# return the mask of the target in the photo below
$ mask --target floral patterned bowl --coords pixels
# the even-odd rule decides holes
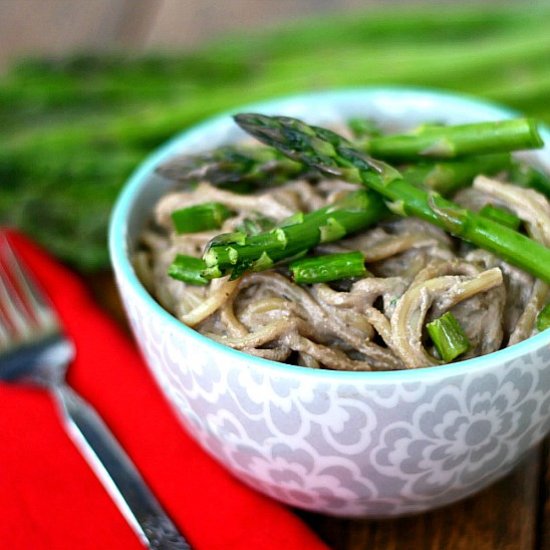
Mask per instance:
[[[169,183],[153,174],[156,164],[179,151],[194,152],[226,143],[242,136],[227,113],[181,134],[150,157],[129,180],[115,207],[110,230],[110,252],[119,288],[137,341],[154,376],[187,430],[207,451],[243,482],[289,505],[337,516],[387,517],[424,511],[456,501],[485,487],[507,473],[550,429],[550,330],[511,347],[483,357],[454,364],[416,370],[372,373],[321,371],[276,363],[239,352],[212,341],[182,324],[158,305],[142,286],[132,268],[129,255],[156,199],[165,191]],[[406,127],[427,121],[467,122],[511,117],[510,111],[475,99],[425,90],[375,88],[300,95],[236,110],[293,115],[321,124],[360,114],[392,126]],[[526,157],[550,170],[550,145]],[[550,134],[543,129],[544,142],[550,144]]]

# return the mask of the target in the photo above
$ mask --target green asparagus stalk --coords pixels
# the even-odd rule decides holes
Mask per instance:
[[[249,35],[244,38],[240,35],[234,36],[232,41],[222,39],[211,47],[211,51],[220,55],[248,56],[254,59],[257,52],[261,51],[271,58],[286,59],[297,51],[302,52],[314,51],[320,46],[319,37],[323,36],[323,44],[327,43],[329,50],[340,45],[347,47],[355,44],[384,45],[384,41],[401,40],[405,37],[414,37],[417,43],[431,42],[439,45],[444,41],[455,45],[457,40],[464,39],[469,45],[477,32],[484,34],[514,32],[523,27],[541,24],[548,10],[520,9],[508,6],[490,6],[489,10],[476,5],[474,10],[461,4],[441,6],[438,10],[424,9],[416,5],[408,9],[404,5],[399,17],[390,17],[387,9],[369,10],[367,12],[328,18],[324,15],[316,19],[310,17],[308,23],[287,21],[278,31],[269,33],[262,32]],[[445,21],[445,32],[441,32],[441,20]]]
[[[294,60],[293,69],[266,75],[267,79],[275,77],[292,83],[292,77],[309,73],[318,79],[322,73],[311,61],[321,64],[325,57],[322,47],[339,58],[356,64],[367,58],[370,62],[356,71],[364,85],[366,73],[371,83],[378,77],[383,83],[392,80],[404,83],[444,84],[457,89],[462,83],[474,80],[453,77],[450,71],[461,58],[466,69],[477,66],[484,58],[482,77],[488,74],[494,78],[475,79],[476,91],[483,82],[495,82],[495,76],[503,75],[513,82],[518,81],[514,71],[502,71],[501,58],[506,57],[508,66],[519,61],[523,70],[529,59],[543,64],[545,59],[544,39],[547,29],[544,23],[547,11],[493,10],[489,13],[459,13],[454,9],[434,14],[422,10],[407,14],[406,18],[390,22],[385,12],[374,14],[318,21],[298,22],[293,30],[287,25],[283,31],[240,36],[195,53],[173,58],[169,56],[149,56],[144,60],[118,59],[89,56],[49,63],[45,62],[33,70],[14,71],[14,89],[19,88],[23,97],[31,90],[30,102],[42,106],[49,103],[48,90],[52,90],[54,96],[59,96],[58,79],[68,81],[69,94],[68,101],[78,103],[79,94],[87,104],[87,90],[102,92],[100,102],[146,96],[165,98],[168,91],[181,85],[180,79],[199,85],[197,94],[219,82],[251,80],[256,77],[258,56],[265,60],[281,60],[286,68],[290,57]],[[353,84],[349,71],[344,78],[339,63],[335,63],[335,75],[329,83],[334,85]],[[491,39],[480,42],[470,40],[474,28],[482,28],[485,39],[490,32]],[[445,70],[420,71],[418,60],[423,60],[422,67],[435,64]],[[310,71],[304,71],[303,52],[311,52]],[[417,48],[402,48],[403,40],[409,37],[414,40]],[[399,55],[400,63],[387,63],[388,56]],[[445,74],[445,82],[427,80],[441,74]],[[78,77],[85,82],[76,89],[70,89]],[[521,80],[522,86],[531,75],[530,67]],[[496,82],[495,89],[502,95],[502,82]],[[445,20],[446,32],[441,34],[441,20]],[[163,77],[171,79],[162,90]],[[530,41],[540,46],[535,54]],[[368,48],[370,56],[364,56],[362,48]],[[117,89],[130,83],[127,91]],[[322,34],[323,42],[321,47],[318,38]],[[486,58],[486,49],[493,53]],[[393,51],[392,46],[399,49],[399,54]],[[402,54],[407,54],[407,59],[402,61]],[[300,85],[294,80],[294,90]],[[422,41],[415,40],[422,33]],[[324,69],[330,69],[325,61]],[[161,85],[155,90],[157,81]]]
[[[367,275],[364,256],[359,251],[296,259],[288,265],[291,272],[293,280],[297,283],[302,284],[312,284],[329,282],[345,278],[359,277],[363,277]]]
[[[245,183],[250,184],[251,188],[271,186],[286,182],[290,179],[304,175],[312,171],[308,167],[289,159],[275,149],[267,147],[256,147],[241,145],[229,145],[199,154],[176,157],[159,166],[156,171],[163,177],[185,183],[194,183],[198,181],[207,181],[217,186],[232,188],[231,185]]]
[[[192,54],[169,55],[149,54],[142,56],[103,54],[82,54],[62,58],[27,60],[14,67],[8,78],[0,83],[0,114],[4,105],[13,109],[29,108],[41,111],[62,107],[102,107],[106,103],[111,105],[134,103],[138,100],[159,101],[177,97],[181,99],[200,92],[203,87],[240,81],[249,75],[251,68],[248,63],[237,59],[226,62],[214,59],[213,55],[196,52]]]
[[[480,215],[493,220],[517,231],[521,224],[521,219],[512,213],[507,210],[488,204],[487,203],[479,212]]]
[[[460,189],[469,185],[477,175],[482,174],[489,176],[507,169],[511,166],[511,156],[506,154],[470,156],[462,159],[433,162],[425,162],[410,165],[402,171],[404,178],[411,183],[423,187],[437,191],[443,195],[450,196]]]
[[[532,188],[550,198],[550,179],[547,175],[536,169],[524,163],[514,163],[510,170],[510,180],[515,184],[523,187]]]
[[[207,92],[202,88],[190,97],[186,97],[179,102],[167,103],[163,102],[159,105],[150,105],[136,117],[136,108],[118,114],[102,124],[97,124],[93,116],[89,127],[85,131],[90,133],[93,140],[113,139],[117,143],[143,145],[149,147],[178,131],[181,127],[217,111],[231,107],[237,93],[240,101],[250,101],[287,91],[292,88],[297,89],[296,78],[298,69],[303,73],[304,64],[300,63],[298,67],[286,76],[281,73],[270,75],[263,72],[257,77],[251,75],[244,90],[241,82],[234,86],[215,87]],[[389,78],[405,83],[414,83],[414,79],[399,75],[395,66],[388,64],[386,55],[381,52],[375,57],[387,68],[382,80],[386,82]],[[338,68],[338,79],[327,83],[335,85],[355,84],[350,75],[343,79],[339,64],[335,63]],[[368,83],[374,83],[378,71],[365,67],[364,70],[354,70],[365,83],[364,74],[370,74]],[[397,66],[405,65],[418,68],[418,59],[424,59],[424,51],[414,51],[410,63],[400,62]],[[490,59],[490,66],[501,68],[502,49],[499,43],[498,56]],[[466,68],[476,64],[478,57],[470,53],[465,56]],[[421,80],[426,84],[426,73],[415,68],[418,84]],[[441,56],[446,68],[454,63],[454,56],[450,62],[449,55]],[[311,70],[309,64],[307,73],[318,79],[320,71]],[[360,60],[358,52],[351,51],[354,65]],[[538,59],[546,59],[544,53],[539,50],[534,57]],[[505,36],[505,43],[511,43],[510,37]],[[399,55],[403,54],[403,49],[399,43]],[[67,126],[59,131],[70,131]],[[467,90],[470,88],[457,86],[461,89]],[[519,56],[524,63],[524,54]],[[541,39],[536,44],[545,43]],[[432,71],[437,74],[445,71]],[[432,51],[437,49],[428,45]],[[447,79],[444,84],[450,85]],[[544,104],[541,98],[539,105]],[[388,65],[392,69],[388,73]],[[501,95],[502,101],[507,99]],[[479,44],[474,46],[479,50]],[[360,56],[371,58],[372,54],[368,56]],[[458,78],[458,84],[463,80]]]
[[[345,51],[337,47],[325,49],[321,57],[318,48],[297,52],[285,59],[277,59],[267,67],[267,75],[273,79],[277,77],[289,80],[294,76],[293,85],[303,87],[316,85],[335,86],[342,80],[342,71],[347,73],[346,79],[349,85],[362,85],[366,82],[377,84],[386,84],[390,78],[397,82],[415,85],[452,88],[461,91],[471,90],[477,92],[482,85],[488,88],[492,94],[504,96],[498,85],[506,81],[509,85],[518,82],[518,78],[503,70],[502,59],[506,56],[506,68],[518,63],[520,59],[533,70],[537,67],[543,67],[549,46],[545,42],[548,30],[540,27],[540,34],[532,27],[502,35],[497,35],[487,42],[468,40],[446,44],[425,42],[412,39],[407,48],[402,48],[403,41],[383,42],[368,45],[369,56],[364,54],[365,50],[349,48]],[[419,71],[419,60],[423,67],[429,66],[432,71]],[[472,78],[477,81],[472,88]]]
[[[224,204],[217,202],[207,202],[176,210],[171,213],[171,218],[175,229],[178,234],[193,233],[215,229],[219,229],[222,225],[224,221],[233,215],[232,211],[227,208]]]
[[[244,219],[240,225],[235,229],[239,232],[249,235],[256,235],[274,229],[277,223],[273,219],[258,213],[252,213]]]
[[[359,140],[382,136],[383,133],[378,125],[374,120],[358,117],[352,117],[347,122],[347,126],[352,133],[355,140]]]
[[[218,148],[201,154],[174,158],[157,168],[157,173],[166,178],[189,184],[199,181],[207,181],[217,186],[233,189],[237,186],[249,185],[249,191],[259,187],[273,186],[297,177],[313,177],[317,175],[312,169],[303,164],[290,160],[275,149],[268,147],[233,145]],[[506,169],[512,165],[511,156],[507,154],[473,156],[463,159],[413,164],[403,171],[405,178],[412,183],[435,190],[444,195],[449,195],[470,184],[475,176],[481,174],[490,175]],[[528,187],[527,173],[523,177]],[[536,183],[531,174],[530,181]],[[363,124],[362,118],[356,124]]]
[[[375,160],[356,148],[344,138],[329,130],[308,125],[297,119],[286,117],[272,117],[255,114],[242,114],[235,117],[236,122],[246,131],[264,143],[277,148],[289,157],[307,164],[330,175],[342,178],[347,181],[362,184],[385,197],[387,206],[396,214],[421,218],[448,231],[452,234],[489,251],[550,284],[550,249],[518,232],[466,209],[442,197],[437,192],[427,192],[406,181],[398,170],[381,161]],[[536,135],[535,142],[543,141]]]
[[[169,267],[168,274],[173,278],[192,285],[206,285],[209,281],[205,278],[203,274],[206,268],[204,261],[200,258],[186,255],[178,254],[175,259]]]
[[[550,304],[547,304],[539,313],[537,317],[536,325],[538,330],[542,332],[544,330],[550,328]]]
[[[211,241],[203,258],[210,271],[205,275],[212,278],[230,273],[236,278],[246,270],[254,271],[271,268],[278,261],[292,258],[309,250],[319,244],[338,240],[349,234],[369,227],[389,214],[379,194],[366,190],[357,190],[331,205],[309,213],[295,215],[271,231],[249,236],[239,232],[220,236]]]
[[[460,355],[464,353],[469,349],[470,345],[469,341],[461,326],[458,321],[450,311],[425,326],[441,358],[446,362],[450,362]]]
[[[250,184],[250,192],[255,188],[276,185],[297,177],[311,177],[317,175],[312,169],[303,164],[290,160],[275,149],[269,147],[235,145],[222,147],[201,154],[174,158],[157,168],[157,173],[166,178],[189,184],[199,181],[207,181],[217,186],[234,189],[236,185]],[[444,195],[449,195],[470,184],[475,176],[480,174],[491,175],[512,166],[511,156],[507,154],[473,156],[463,159],[413,164],[403,171],[405,178],[412,183],[435,190]],[[368,131],[371,125],[369,120],[365,129],[362,119],[354,119],[351,123],[359,125],[355,132]]]
[[[419,157],[436,158],[454,158],[466,155],[475,155],[506,152],[528,149],[539,148],[543,146],[543,142],[537,130],[536,122],[531,119],[521,118],[501,121],[476,123],[448,126],[425,126],[406,135],[393,135],[374,138],[366,143],[365,147],[368,153],[377,158],[388,160],[414,160]]]

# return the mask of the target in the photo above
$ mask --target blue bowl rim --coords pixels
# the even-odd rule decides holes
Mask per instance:
[[[240,112],[260,112],[264,110],[272,110],[279,105],[315,99],[330,101],[336,98],[352,100],[358,96],[387,94],[395,97],[417,95],[425,99],[455,102],[463,106],[482,107],[491,109],[505,117],[522,116],[518,112],[493,102],[481,99],[471,95],[429,88],[402,86],[374,86],[370,87],[353,87],[291,94],[232,108],[211,117],[177,134],[151,153],[134,171],[124,185],[116,201],[111,214],[108,239],[111,261],[117,278],[122,277],[129,283],[139,299],[184,336],[194,338],[220,352],[270,371],[276,376],[286,375],[319,379],[326,382],[401,383],[438,378],[464,375],[518,359],[546,346],[550,346],[550,329],[511,346],[486,355],[458,362],[422,368],[390,371],[343,371],[324,369],[312,369],[273,361],[241,352],[213,340],[185,325],[160,305],[140,282],[130,261],[127,246],[127,225],[134,199],[157,165],[205,130],[224,121],[233,114]],[[550,144],[550,130],[541,124],[540,130],[546,144]]]

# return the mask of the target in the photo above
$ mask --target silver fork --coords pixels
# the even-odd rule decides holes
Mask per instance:
[[[52,306],[41,292],[28,270],[17,256],[5,236],[0,236],[0,380],[14,382],[28,382],[42,386],[52,393],[60,407],[61,417],[68,434],[86,459],[118,507],[145,547],[157,550],[181,550],[190,549],[189,545],[178,531],[148,487],[134,465],[94,409],[66,384],[65,377],[67,368],[74,355],[74,346],[64,334]]]

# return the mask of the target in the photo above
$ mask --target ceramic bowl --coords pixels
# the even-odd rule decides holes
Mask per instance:
[[[128,181],[115,207],[110,228],[110,249],[117,282],[135,337],[151,371],[186,429],[202,447],[244,483],[289,505],[335,516],[380,518],[420,512],[467,497],[505,475],[550,429],[550,329],[512,347],[482,357],[449,365],[406,371],[380,372],[341,372],[311,369],[272,362],[236,351],[211,340],[180,323],[149,295],[136,276],[129,258],[154,203],[171,183],[153,174],[156,166],[173,154],[209,149],[244,137],[227,112],[185,132],[154,153]],[[378,88],[337,91],[299,95],[233,110],[298,116],[320,125],[356,116],[370,117],[389,127],[407,128],[429,120],[456,123],[507,118],[513,115],[509,110],[472,98],[427,90]],[[526,157],[550,171],[550,145]],[[543,129],[544,142],[550,144],[550,133]]]

